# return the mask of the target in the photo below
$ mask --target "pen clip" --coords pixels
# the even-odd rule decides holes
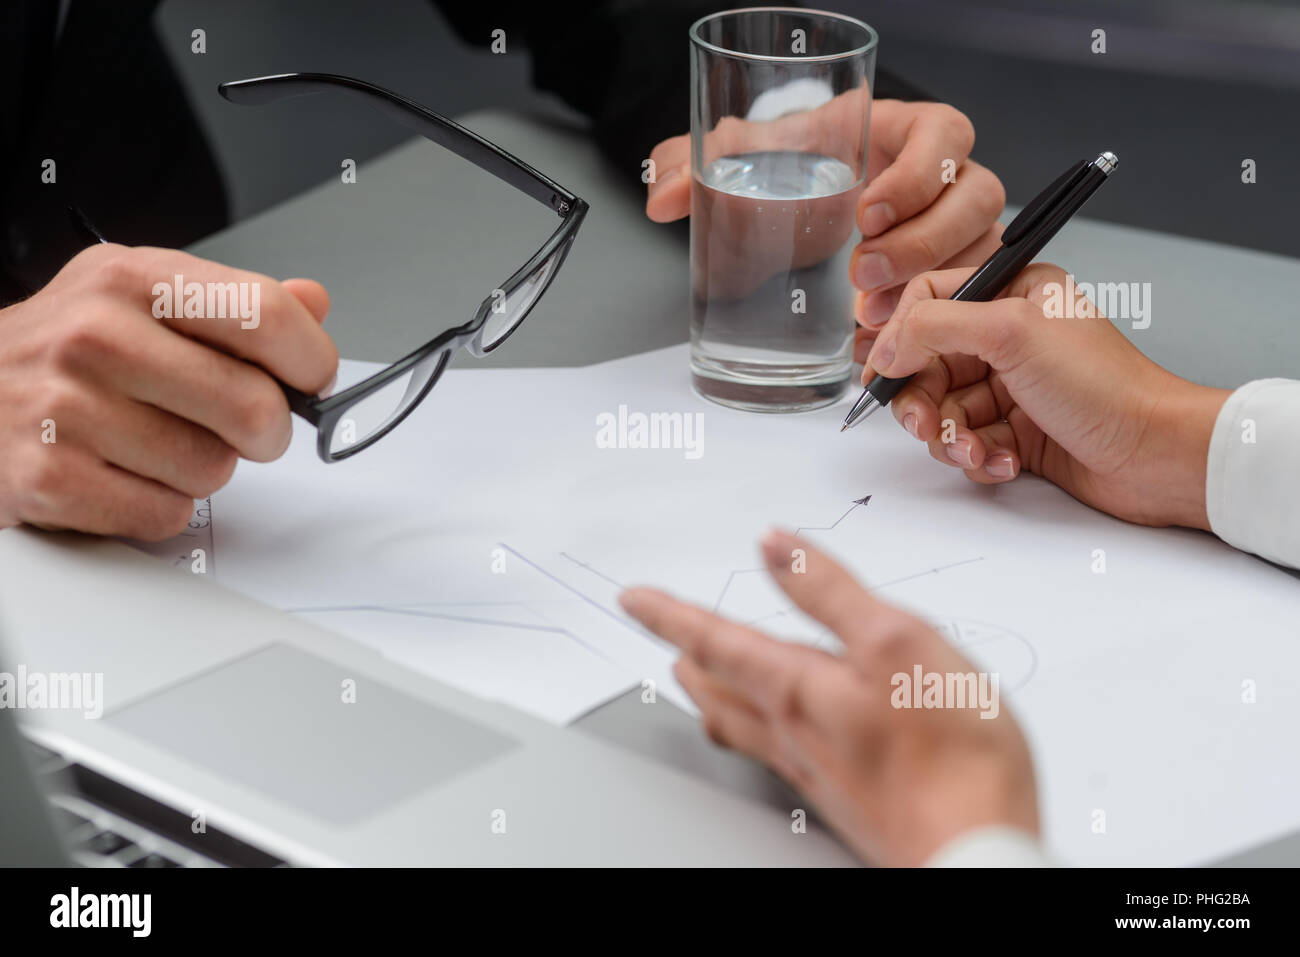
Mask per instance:
[[[1075,188],[1093,165],[1090,161],[1084,160],[1071,167],[1030,202],[1012,221],[1004,230],[1000,240],[1004,246],[1012,245],[1021,239],[1036,223],[1039,219],[1053,208],[1067,194]]]

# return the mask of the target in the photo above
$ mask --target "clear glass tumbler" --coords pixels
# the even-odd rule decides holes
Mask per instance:
[[[877,44],[876,31],[855,18],[827,12],[789,8],[751,8],[718,13],[697,21],[690,30],[692,83],[691,122],[691,368],[695,389],[710,400],[748,410],[782,412],[806,410],[830,404],[844,392],[852,372],[853,295],[847,266],[856,231],[856,201],[865,183],[870,105]]]

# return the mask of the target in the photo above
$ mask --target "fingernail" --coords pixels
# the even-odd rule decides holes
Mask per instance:
[[[867,297],[864,309],[864,325],[869,328],[879,328],[886,324],[893,314],[896,305],[893,301],[891,296],[885,293],[878,293]]]
[[[985,461],[984,470],[991,478],[1012,478],[1015,473],[1014,460],[1008,452],[996,452],[989,455]]]
[[[887,202],[878,202],[868,207],[864,212],[860,226],[864,236],[870,237],[875,236],[885,231],[895,224],[897,220],[893,207]]]
[[[766,534],[761,543],[762,552],[766,563],[772,571],[785,571],[789,566],[793,552],[798,546],[798,541],[793,535],[780,529],[771,529]]]
[[[894,330],[887,328],[877,340],[868,359],[869,366],[878,372],[883,373],[889,368],[895,358]]]
[[[633,587],[625,590],[619,594],[618,599],[619,603],[624,610],[635,617],[639,617],[638,612],[644,606],[649,594],[646,589]]]
[[[952,443],[947,446],[947,452],[948,456],[954,463],[966,468],[972,467],[971,455],[969,441],[962,439]]]
[[[868,291],[889,284],[893,278],[893,268],[889,260],[882,252],[871,252],[859,257],[854,269],[854,284],[863,291]]]
[[[917,428],[917,421],[914,413],[907,413],[904,418],[903,423],[905,430],[915,438],[918,437]]]

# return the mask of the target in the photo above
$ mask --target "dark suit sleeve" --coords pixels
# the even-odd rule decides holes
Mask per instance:
[[[131,245],[182,246],[227,224],[226,194],[208,143],[150,21],[158,0],[72,3],[56,44],[49,9],[59,5],[45,0],[2,0],[12,5],[2,25],[21,27],[21,35],[0,35],[0,52],[24,44],[22,69],[10,64],[0,71],[13,85],[0,88],[0,129],[8,146],[0,154],[0,306],[42,287],[87,242],[66,212],[67,205],[76,204],[109,239]],[[42,164],[47,158],[55,161],[56,177],[51,184],[41,180]]]
[[[439,1],[439,8],[461,38],[476,45],[489,44],[493,29],[506,29],[508,51],[512,39],[522,39],[531,54],[534,85],[555,95],[590,118],[599,147],[612,162],[640,182],[641,163],[659,141],[686,132],[689,125],[689,27],[700,18],[725,7],[716,0],[627,0],[555,5],[540,3],[493,3],[486,12],[482,6]],[[875,98],[930,99],[923,91],[878,68],[876,78]]]

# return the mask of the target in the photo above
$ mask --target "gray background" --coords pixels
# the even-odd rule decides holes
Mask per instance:
[[[1296,256],[1300,245],[1291,217],[1300,207],[1300,143],[1295,111],[1300,92],[1300,9],[1288,0],[852,0],[820,5],[866,18],[881,34],[880,62],[970,115],[979,133],[975,156],[1002,176],[1011,203],[1024,204],[1059,165],[1109,147],[1122,157],[1125,173],[1089,205],[1088,216]],[[165,0],[155,25],[174,58],[225,172],[234,214],[240,219],[337,174],[339,154],[364,161],[405,138],[390,123],[350,103],[304,100],[290,113],[261,114],[224,103],[213,91],[218,81],[293,69],[348,73],[393,87],[450,116],[487,106],[569,116],[557,99],[531,90],[528,52],[512,44],[504,57],[461,44],[432,3],[417,0]],[[1240,163],[1246,156],[1259,162],[1258,184],[1240,184]],[[190,30],[207,30],[208,54],[190,54]],[[1092,29],[1106,29],[1108,53],[1090,53]],[[676,55],[686,70],[685,37]],[[626,172],[629,189],[638,187],[634,170]]]

